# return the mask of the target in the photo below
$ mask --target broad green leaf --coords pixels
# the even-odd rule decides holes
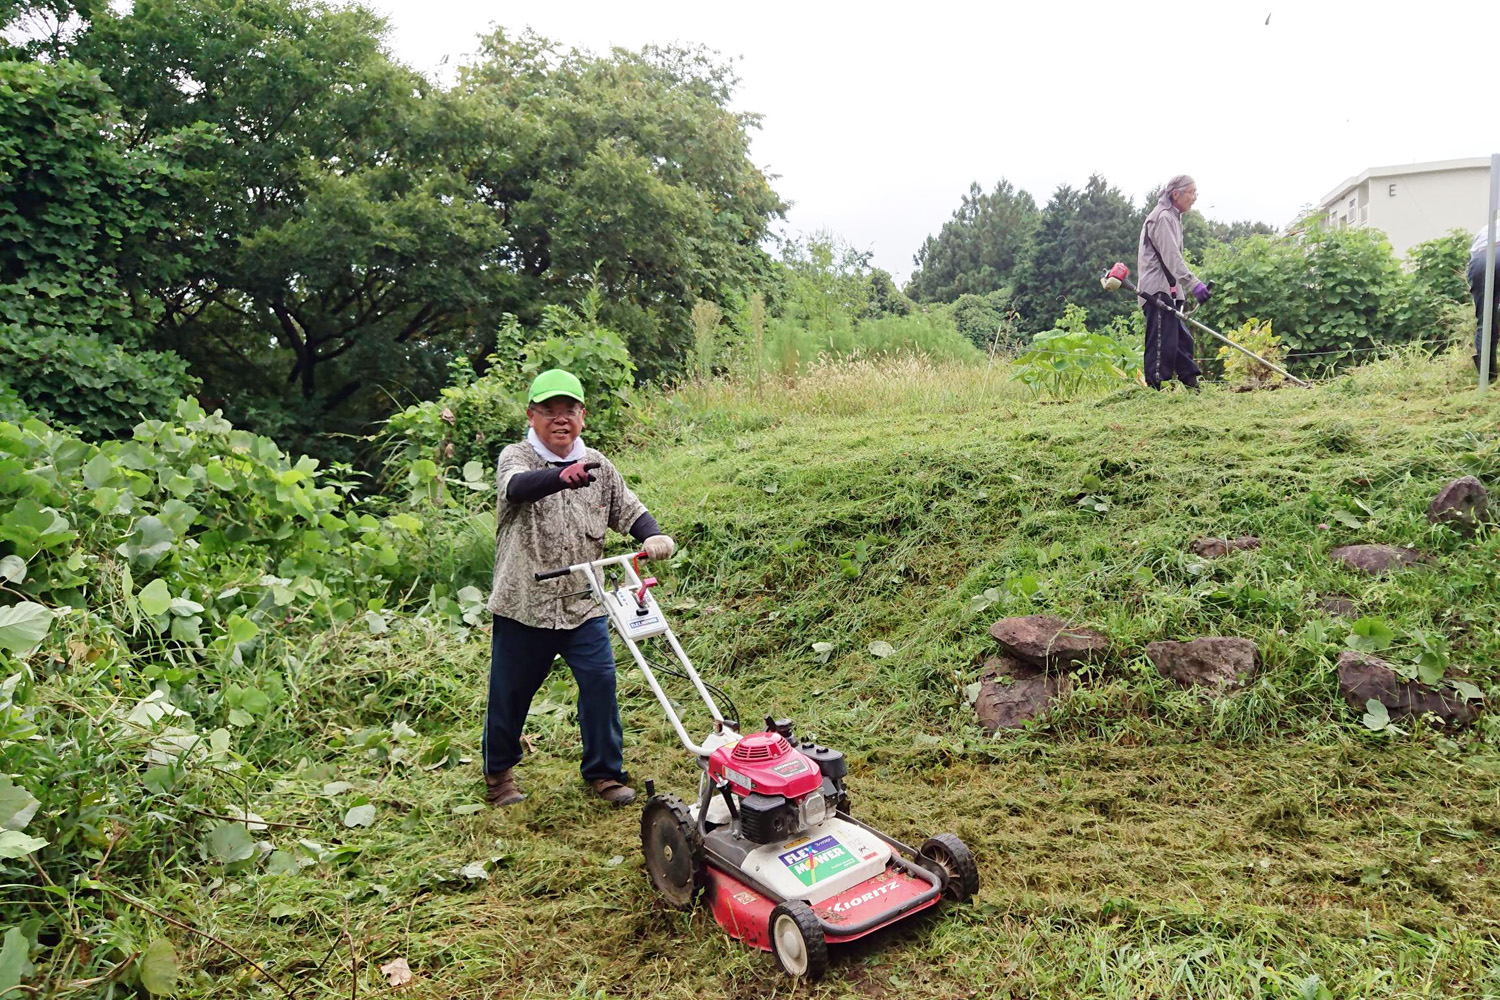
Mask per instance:
[[[1418,658],[1418,676],[1421,681],[1429,685],[1436,685],[1444,678],[1446,664],[1446,657],[1441,657],[1429,652],[1425,652]]]
[[[24,583],[26,577],[27,567],[26,561],[18,556],[11,554],[0,559],[0,579],[18,584]]]
[[[208,844],[211,855],[226,864],[239,862],[251,858],[255,851],[254,841],[243,824],[236,822],[223,822],[216,826],[209,835]]]
[[[168,996],[175,993],[179,971],[177,959],[173,946],[167,938],[161,937],[153,941],[139,957],[140,985],[153,996]]]
[[[155,618],[167,613],[171,606],[172,596],[165,580],[158,578],[145,585],[136,597],[143,612],[150,617]]]
[[[12,606],[0,607],[0,649],[6,649],[19,653],[28,653],[41,643],[50,630],[54,615],[51,610],[34,602],[27,601]]]
[[[273,919],[281,919],[289,917],[300,917],[302,912],[298,907],[287,903],[279,903],[272,906],[268,912],[268,918]],[[286,856],[292,867],[292,871],[296,870],[295,861]]]
[[[82,467],[81,473],[84,484],[91,490],[98,490],[102,488],[113,486],[119,477],[119,472],[116,465],[101,451]]]
[[[9,830],[0,831],[0,859],[18,859],[26,856],[39,849],[48,845],[49,841],[43,838],[31,837],[19,831]]]
[[[462,474],[465,481],[471,483],[478,482],[483,483],[486,477],[486,470],[484,465],[477,461],[469,461],[462,467]]]
[[[1483,700],[1483,695],[1479,688],[1471,682],[1464,680],[1455,680],[1451,682],[1454,689],[1461,697],[1467,701],[1478,701]]]
[[[1352,513],[1341,509],[1330,510],[1329,516],[1333,519],[1346,526],[1355,529],[1362,529],[1364,526],[1364,522]]]
[[[254,622],[240,616],[231,614],[228,620],[226,630],[230,643],[234,645],[241,645],[251,641],[259,634],[259,628]],[[221,593],[220,598],[225,597]]]
[[[1363,724],[1372,731],[1379,731],[1384,729],[1391,723],[1387,706],[1375,699],[1368,699],[1366,707],[1366,712],[1363,717]]]
[[[267,859],[266,866],[267,873],[272,875],[293,874],[301,870],[294,856],[286,851],[276,850],[271,853]]]
[[[346,812],[343,822],[346,827],[368,827],[374,822],[376,811],[374,804],[365,804],[353,807]]]
[[[19,994],[12,992],[12,988],[20,984],[22,980],[33,974],[34,968],[28,957],[30,942],[25,933],[18,927],[12,927],[6,930],[0,949],[0,997],[6,1000]]]
[[[486,807],[483,803],[467,803],[456,806],[451,810],[452,814],[457,816],[470,815],[483,811]]]
[[[239,728],[247,727],[253,724],[254,720],[250,714],[242,709],[238,708],[232,708],[228,715],[228,721],[229,725]]]
[[[115,550],[141,569],[151,569],[169,552],[177,537],[175,532],[155,516],[148,515],[138,519],[130,537]]]
[[[234,489],[235,483],[233,476],[223,465],[219,460],[213,460],[205,467],[205,474],[208,482],[216,488],[222,491],[229,491]]]
[[[1346,638],[1346,646],[1357,651],[1372,652],[1386,649],[1394,643],[1395,633],[1386,623],[1378,619],[1366,617],[1358,620],[1351,626],[1351,632]]]
[[[0,829],[20,831],[24,829],[37,811],[40,803],[28,790],[14,784],[8,776],[0,775]]]

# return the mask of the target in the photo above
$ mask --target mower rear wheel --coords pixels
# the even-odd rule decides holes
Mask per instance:
[[[828,967],[827,943],[821,923],[811,907],[803,900],[789,900],[775,906],[768,920],[768,933],[772,952],[781,970],[789,976],[804,978],[810,981],[820,979]]]
[[[642,847],[646,868],[653,884],[672,907],[687,910],[693,907],[707,880],[706,861],[698,831],[686,806],[675,795],[659,794],[652,797],[644,807],[641,822]]]
[[[979,887],[979,877],[977,864],[970,850],[957,836],[949,833],[942,833],[929,838],[922,846],[920,853],[924,860],[924,866],[945,878],[944,892],[953,900],[962,902],[977,894]]]

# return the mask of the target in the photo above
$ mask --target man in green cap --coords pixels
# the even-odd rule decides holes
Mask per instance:
[[[587,593],[577,594],[577,581],[566,577],[537,582],[534,573],[601,558],[608,528],[635,538],[649,559],[669,559],[676,548],[606,457],[583,443],[585,396],[580,381],[568,371],[553,369],[537,375],[528,392],[526,441],[507,446],[498,457],[496,555],[489,609],[493,614],[492,659],[482,754],[489,803],[508,806],[524,799],[513,773],[522,756],[521,735],[530,704],[557,656],[562,656],[579,684],[578,717],[583,743],[582,776],[604,800],[623,807],[636,797],[623,766],[623,738],[616,696],[615,668],[605,613]]]

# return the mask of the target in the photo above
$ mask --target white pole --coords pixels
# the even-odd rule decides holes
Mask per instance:
[[[1484,306],[1479,364],[1479,386],[1482,391],[1487,389],[1491,375],[1490,364],[1493,330],[1496,221],[1495,217],[1500,208],[1500,154],[1492,154],[1490,168],[1490,187],[1487,246],[1486,250]]]

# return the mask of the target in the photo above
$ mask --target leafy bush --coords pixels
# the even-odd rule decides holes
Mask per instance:
[[[1029,341],[1018,328],[1016,313],[1010,307],[1008,293],[1002,290],[981,295],[965,294],[958,297],[949,309],[949,313],[959,333],[981,350],[988,353],[993,347],[999,354],[1012,355]]]
[[[35,601],[78,608],[98,606],[102,595],[133,599],[138,584],[170,578],[175,594],[204,606],[192,627],[161,618],[188,647],[201,648],[202,629],[250,607],[260,612],[304,599],[324,619],[346,619],[360,610],[348,597],[363,592],[395,562],[394,534],[421,529],[411,518],[395,524],[349,510],[345,496],[352,483],[318,482],[315,460],[303,457],[294,461],[269,440],[238,429],[188,399],[177,404],[175,421],[146,420],[136,426],[132,439],[91,444],[36,420],[0,426],[0,558],[14,558],[22,579],[9,587]],[[220,593],[230,583],[235,593]]]
[[[0,367],[7,372],[16,395],[30,411],[48,420],[74,428],[86,439],[99,440],[124,436],[139,420],[171,414],[176,401],[196,383],[188,374],[186,362],[173,353],[133,350],[88,336],[56,332],[34,333],[15,329],[0,339]]]
[[[328,474],[185,400],[170,421],[145,420],[128,440],[91,444],[39,422],[0,423],[0,876],[9,887],[0,902],[0,927],[12,927],[3,944],[9,985],[18,982],[17,959],[36,949],[61,980],[107,974],[141,995],[170,992],[173,945],[167,936],[154,938],[135,901],[143,896],[162,907],[161,886],[186,887],[242,873],[304,893],[313,882],[298,873],[343,857],[339,850],[256,824],[256,798],[304,809],[317,800],[284,793],[285,779],[342,745],[354,761],[398,760],[416,733],[388,711],[440,713],[461,684],[451,673],[425,678],[382,666],[391,648],[447,646],[446,661],[484,614],[481,590],[428,585],[422,613],[400,618],[383,610],[398,551],[424,532],[424,523],[404,511],[382,519],[348,501],[353,484]],[[368,820],[375,808],[353,796],[319,840]],[[440,768],[456,758],[443,743],[421,761]],[[47,887],[66,886],[63,907]]]
[[[524,436],[527,425],[524,397],[527,386],[540,371],[563,367],[580,378],[587,401],[586,441],[606,445],[618,440],[625,427],[624,411],[629,405],[634,366],[620,335],[598,323],[596,295],[586,295],[581,313],[558,306],[546,306],[539,328],[529,332],[510,316],[497,335],[497,352],[488,357],[489,369],[479,377],[466,358],[450,365],[450,383],[436,400],[424,401],[392,416],[376,439],[392,460],[389,471],[417,486],[436,483],[441,469],[462,468],[467,483],[483,482],[502,447]]]
[[[1126,342],[1120,334],[1132,328],[1129,318],[1119,317],[1101,332],[1090,332],[1086,324],[1087,312],[1083,307],[1069,303],[1053,329],[1037,334],[1028,350],[1015,358],[1011,378],[1056,397],[1069,397],[1088,385],[1105,385],[1124,380],[1134,380],[1142,365],[1140,348]]]
[[[1275,335],[1269,322],[1263,324],[1252,318],[1236,330],[1229,333],[1228,337],[1251,352],[1277,365],[1285,367],[1279,338]],[[1265,365],[1226,345],[1220,345],[1216,359],[1222,364],[1224,377],[1228,381],[1237,383],[1276,380],[1282,377]]]
[[[1382,232],[1363,228],[1314,229],[1297,240],[1258,235],[1227,245],[1213,245],[1207,253],[1202,273],[1215,281],[1214,296],[1201,310],[1201,320],[1218,329],[1238,327],[1256,317],[1271,323],[1278,332],[1293,370],[1335,369],[1368,358],[1380,348],[1431,338],[1442,331],[1439,305],[1414,277],[1403,272]]]

